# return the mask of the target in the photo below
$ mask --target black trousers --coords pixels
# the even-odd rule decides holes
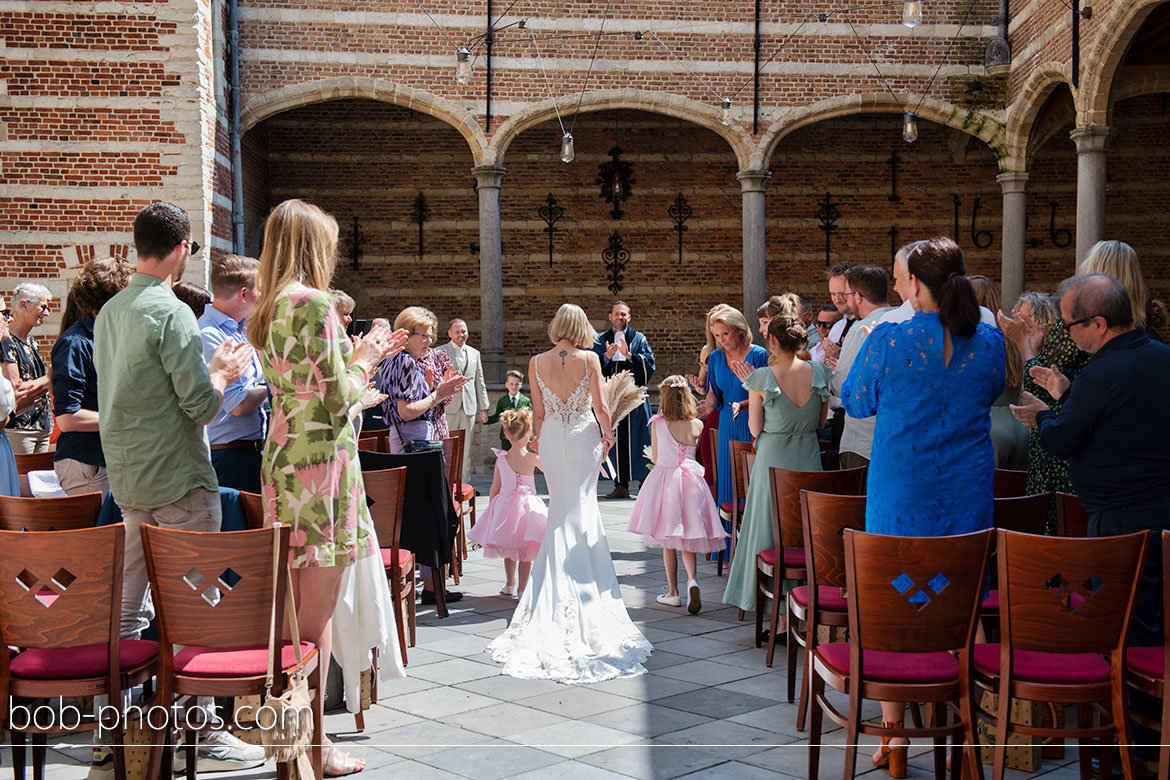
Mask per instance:
[[[220,486],[257,494],[261,493],[261,471],[262,453],[248,450],[212,450],[211,455],[212,464],[216,473]]]

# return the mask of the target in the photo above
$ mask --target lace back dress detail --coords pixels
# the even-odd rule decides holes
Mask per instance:
[[[546,419],[551,418],[555,419],[564,426],[571,426],[583,419],[590,419],[591,405],[588,384],[589,373],[587,369],[580,382],[568,398],[563,400],[545,385],[538,372],[534,371],[538,386],[542,394],[546,412]]]

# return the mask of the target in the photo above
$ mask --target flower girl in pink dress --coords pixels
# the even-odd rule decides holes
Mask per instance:
[[[669,591],[656,599],[659,603],[669,606],[681,606],[682,601],[678,590],[676,549],[681,551],[688,578],[687,608],[690,614],[697,614],[701,608],[699,587],[696,578],[696,554],[723,550],[726,537],[710,490],[704,480],[704,467],[695,460],[695,451],[703,430],[703,421],[696,418],[696,405],[685,378],[674,374],[660,383],[660,413],[651,419],[652,470],[641,487],[626,530],[643,535],[646,546],[662,546]]]
[[[497,457],[488,507],[467,535],[468,539],[482,546],[486,557],[504,557],[506,584],[500,591],[501,595],[517,598],[525,589],[532,564],[544,537],[547,521],[547,507],[536,494],[534,472],[540,465],[539,456],[527,448],[532,429],[532,415],[527,407],[506,411],[499,416],[504,434],[512,446],[508,451],[492,448]],[[517,562],[519,562],[519,583],[517,588]]]

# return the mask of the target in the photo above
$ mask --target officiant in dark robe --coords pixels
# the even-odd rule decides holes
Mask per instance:
[[[629,307],[624,301],[615,301],[608,316],[612,327],[601,334],[593,348],[600,358],[603,375],[608,378],[622,371],[630,371],[637,386],[644,387],[649,383],[655,368],[654,354],[645,336],[629,327],[631,316]],[[629,486],[631,481],[643,482],[648,472],[649,464],[643,449],[651,443],[649,424],[650,406],[647,400],[642,405],[631,412],[617,427],[616,445],[609,455],[617,470],[614,490],[604,497],[610,499],[629,498]]]

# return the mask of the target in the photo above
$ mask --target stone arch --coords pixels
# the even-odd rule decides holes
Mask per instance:
[[[912,95],[900,101],[888,92],[877,92],[840,96],[790,110],[766,129],[757,145],[752,167],[767,170],[772,155],[782,139],[799,128],[837,117],[871,113],[903,114],[907,106],[918,103]],[[925,98],[917,108],[917,117],[961,131],[984,142],[1002,163],[1006,152],[1004,122],[982,111],[964,109],[944,101]]]
[[[1049,64],[1038,69],[1033,73],[1009,109],[1005,137],[1008,154],[1001,162],[1001,171],[1026,171],[1029,159],[1030,142],[1037,117],[1053,92],[1062,85],[1066,86],[1075,100],[1067,68],[1056,64]]]
[[[1082,77],[1082,90],[1084,97],[1078,101],[1078,126],[1108,125],[1114,97],[1114,82],[1132,40],[1152,11],[1168,0],[1129,0],[1129,2],[1112,4],[1107,16],[1096,26],[1100,33],[1090,55],[1086,58],[1087,64]]]
[[[725,127],[720,120],[720,109],[714,102],[710,105],[668,93],[631,89],[615,89],[586,93],[580,100],[579,107],[575,100],[562,106],[551,99],[530,105],[507,119],[495,132],[487,152],[500,165],[511,142],[522,132],[556,117],[556,107],[561,107],[561,117],[569,117],[575,112],[585,113],[621,109],[642,111],[680,119],[712,131],[724,139],[735,153],[739,170],[744,170],[753,155],[753,144],[747,132],[736,123]]]
[[[484,164],[487,143],[485,135],[470,113],[450,100],[416,89],[382,79],[350,77],[338,77],[290,85],[248,97],[241,107],[241,129],[246,131],[268,117],[308,104],[348,98],[363,98],[396,105],[423,113],[449,124],[462,135],[469,145],[476,166]]]

